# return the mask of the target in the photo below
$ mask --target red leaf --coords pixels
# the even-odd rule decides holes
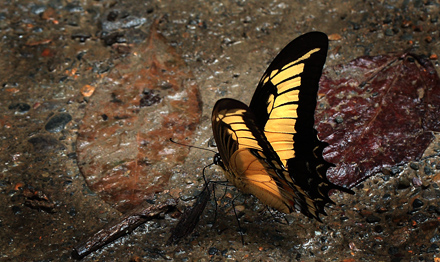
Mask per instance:
[[[183,161],[189,149],[169,142],[169,138],[190,143],[201,114],[199,94],[191,73],[182,59],[173,48],[168,45],[163,36],[159,35],[153,26],[149,39],[141,46],[132,49],[132,54],[121,61],[113,70],[106,80],[106,84],[96,89],[86,109],[86,113],[80,127],[78,139],[78,164],[90,188],[101,196],[106,201],[115,205],[121,212],[131,208],[152,195],[163,190],[167,186],[172,167]]]
[[[385,168],[401,164],[415,159],[419,159],[433,138],[432,131],[440,131],[440,81],[435,69],[427,58],[411,54],[405,54],[400,56],[361,57],[345,65],[339,65],[325,70],[321,79],[319,92],[322,97],[317,105],[316,116],[317,128],[320,139],[331,144],[323,151],[324,158],[328,161],[333,163],[337,166],[329,170],[328,175],[330,180],[337,184],[351,187]]]

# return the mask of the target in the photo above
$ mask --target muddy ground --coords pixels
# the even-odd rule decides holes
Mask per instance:
[[[212,138],[209,119],[214,102],[222,97],[233,97],[248,102],[259,79],[270,61],[285,44],[302,33],[317,30],[332,36],[326,66],[344,63],[362,55],[399,53],[411,48],[416,53],[430,56],[438,71],[440,8],[438,1],[184,1],[51,1],[4,1],[0,3],[1,60],[0,65],[1,92],[0,101],[0,169],[0,261],[70,261],[72,248],[91,234],[122,215],[112,205],[105,202],[89,188],[77,165],[76,138],[88,101],[80,91],[86,84],[105,89],[105,81],[99,77],[113,69],[115,59],[124,55],[124,45],[136,45],[147,39],[152,22],[160,18],[158,29],[179,52],[192,72],[199,88],[202,102],[202,117],[194,137],[194,145],[208,148]],[[176,245],[166,246],[165,242],[177,220],[170,215],[148,222],[110,245],[85,257],[82,261],[147,261],[151,260],[202,261],[244,260],[259,261],[438,261],[440,240],[439,226],[440,210],[439,200],[440,162],[439,157],[427,157],[376,175],[354,188],[355,196],[335,193],[332,197],[338,204],[328,209],[328,215],[321,224],[298,213],[275,219],[254,197],[242,195],[231,188],[216,213],[214,204],[209,203],[196,232]],[[184,163],[174,167],[170,186],[179,189],[178,210],[190,205],[203,186],[202,168],[212,162],[212,154],[192,148]],[[239,212],[245,245],[242,243],[235,217],[227,200],[235,197]],[[215,180],[224,180],[219,168],[207,169],[207,176]],[[105,38],[101,33],[106,30],[123,32],[122,36]],[[440,149],[438,138],[425,155],[435,155]],[[119,20],[112,18],[113,11],[122,14]],[[53,115],[62,116],[53,122]],[[114,42],[123,44],[116,48]]]

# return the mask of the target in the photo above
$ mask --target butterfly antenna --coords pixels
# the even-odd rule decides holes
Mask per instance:
[[[169,138],[170,142],[183,146],[186,146],[190,148],[194,148],[203,150],[212,152],[216,154],[217,152],[213,150],[205,148],[192,145],[190,145],[174,141],[172,138]]]

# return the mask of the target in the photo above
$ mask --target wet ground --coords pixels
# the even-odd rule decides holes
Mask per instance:
[[[329,1],[195,1],[179,3],[172,1],[54,1],[10,1],[0,3],[1,60],[0,65],[1,90],[0,197],[1,261],[70,261],[73,246],[121,215],[112,205],[105,202],[89,188],[78,167],[76,145],[78,130],[86,110],[85,85],[105,89],[105,75],[125,53],[125,48],[146,41],[152,22],[160,18],[158,29],[179,52],[192,72],[199,88],[203,105],[201,121],[195,132],[193,144],[207,149],[212,139],[209,121],[212,107],[219,98],[227,96],[249,101],[257,82],[270,61],[285,44],[302,33],[319,29],[331,36],[327,66],[349,61],[359,56],[402,52],[412,47],[415,53],[431,56],[438,72],[440,4],[435,1],[391,1],[387,2]],[[166,246],[165,242],[177,220],[168,215],[140,226],[132,233],[82,259],[86,261],[107,261],[192,260],[335,261],[438,261],[440,241],[439,225],[440,211],[440,158],[431,156],[440,151],[439,139],[434,140],[424,159],[387,170],[367,180],[355,188],[356,196],[335,193],[332,197],[338,204],[330,208],[322,224],[297,214],[279,218],[273,216],[253,197],[241,195],[232,188],[222,200],[216,213],[213,203],[209,204],[194,235],[176,245]],[[180,197],[179,209],[191,204],[203,185],[202,168],[212,162],[212,154],[193,148],[183,164],[173,167],[170,185]],[[236,197],[245,245],[243,245],[229,199]],[[208,177],[219,180],[224,179],[219,169],[211,168],[207,172]],[[113,35],[102,32],[118,32]]]

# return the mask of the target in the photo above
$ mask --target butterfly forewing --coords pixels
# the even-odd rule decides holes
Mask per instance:
[[[294,40],[286,46],[274,60],[264,74],[260,81],[250,104],[250,108],[258,118],[258,124],[266,133],[267,138],[279,155],[283,163],[286,164],[287,160],[301,153],[302,148],[294,143],[309,143],[314,135],[312,131],[314,123],[314,114],[319,81],[325,61],[328,47],[328,41],[327,37],[324,33],[316,32],[312,32],[301,36]]]

